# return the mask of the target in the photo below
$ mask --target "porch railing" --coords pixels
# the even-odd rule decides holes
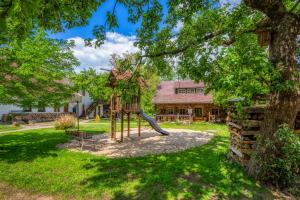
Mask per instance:
[[[170,114],[168,115],[156,115],[156,121],[162,122],[165,121],[169,121],[184,120],[188,120],[190,119],[190,115],[178,115]]]

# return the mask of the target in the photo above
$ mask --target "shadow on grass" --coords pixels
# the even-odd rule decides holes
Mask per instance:
[[[83,181],[82,185],[92,188],[109,188],[114,190],[113,199],[166,199],[170,198],[179,199],[200,199],[212,195],[219,199],[266,199],[271,198],[270,194],[259,186],[245,174],[243,170],[238,166],[227,161],[226,158],[226,151],[228,144],[228,137],[216,136],[212,141],[203,146],[188,150],[184,152],[135,158],[109,159],[102,158],[94,159],[83,167],[89,169],[93,168],[97,169],[97,173]],[[130,189],[126,188],[126,182],[137,182],[134,187]]]
[[[9,163],[13,163],[21,161],[31,161],[39,157],[46,157],[51,156],[56,158],[57,154],[51,151],[56,149],[56,145],[60,143],[67,142],[68,138],[62,131],[44,130],[42,131],[36,130],[34,131],[28,131],[12,134],[1,135],[0,142],[0,161],[5,161]]]
[[[59,167],[63,170],[62,174],[71,175],[64,184],[65,188],[59,184],[62,179],[52,180],[51,185],[45,185],[45,188],[57,185],[65,189],[61,192],[67,193],[78,194],[85,199],[88,192],[92,197],[101,195],[103,191],[112,195],[112,199],[199,199],[216,197],[214,199],[272,199],[271,195],[264,189],[257,185],[253,180],[248,177],[240,167],[227,161],[226,156],[228,145],[228,137],[222,136],[215,136],[208,144],[181,152],[168,154],[155,155],[133,158],[126,158],[112,159],[70,152],[66,154],[61,154],[64,158],[61,157],[50,161],[56,163],[51,167]],[[40,157],[57,157],[57,152],[56,145],[60,143],[65,143],[69,138],[61,131],[50,130],[40,130],[2,135],[0,137],[0,161],[6,162],[12,164],[21,161],[25,161],[29,162]],[[70,158],[76,163],[76,166],[70,165]],[[44,165],[36,166],[42,170]],[[36,177],[31,177],[32,181]],[[45,184],[41,182],[37,184]]]

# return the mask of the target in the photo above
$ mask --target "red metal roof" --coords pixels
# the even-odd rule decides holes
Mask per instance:
[[[185,104],[206,103],[212,103],[213,99],[212,95],[209,94],[205,95],[204,93],[196,94],[195,93],[191,94],[176,94],[175,91],[176,88],[196,88],[202,87],[206,86],[202,83],[195,83],[194,81],[188,80],[184,80],[186,81],[162,81],[158,87],[156,93],[155,97],[153,99],[153,103],[156,104]]]

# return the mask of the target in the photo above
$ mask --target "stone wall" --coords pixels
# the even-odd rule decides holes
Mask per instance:
[[[11,113],[3,116],[3,121],[6,122],[22,122],[26,123],[31,122],[38,122],[53,121],[59,117],[63,115],[69,114],[74,115],[74,113]]]

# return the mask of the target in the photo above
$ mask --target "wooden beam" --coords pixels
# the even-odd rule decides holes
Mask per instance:
[[[111,135],[111,139],[113,139],[113,124],[114,126],[113,117],[113,113],[111,110],[110,119],[110,129]]]
[[[117,125],[115,124],[117,124],[116,120],[117,116],[117,113],[114,113],[114,131],[113,135],[114,133],[113,137],[114,141],[116,139],[116,135]]]
[[[125,113],[121,112],[121,142],[125,141],[124,140],[123,136],[124,126],[124,114]]]
[[[138,115],[138,135],[140,138],[141,134],[141,124],[140,113],[136,114]]]
[[[127,127],[127,136],[130,137],[130,111],[127,115],[127,124],[128,122]]]

